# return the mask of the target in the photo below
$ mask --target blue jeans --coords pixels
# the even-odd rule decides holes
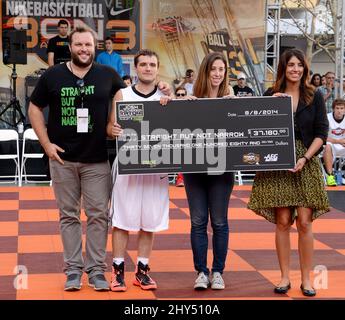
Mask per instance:
[[[234,174],[228,172],[221,175],[193,174],[184,174],[185,187],[190,210],[191,222],[191,242],[194,262],[194,266],[197,272],[203,272],[208,275],[210,272],[207,266],[208,237],[207,232],[208,218],[210,216],[213,233],[212,241],[213,245],[213,257],[212,272],[218,272],[222,273],[224,269],[228,248],[229,230],[227,214],[229,201],[234,182]]]

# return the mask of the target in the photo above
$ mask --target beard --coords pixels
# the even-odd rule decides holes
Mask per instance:
[[[81,61],[77,53],[71,52],[71,59],[73,63],[74,64],[79,67],[84,68],[85,68],[89,66],[93,63],[94,59],[94,53],[91,53],[89,59],[85,62]]]

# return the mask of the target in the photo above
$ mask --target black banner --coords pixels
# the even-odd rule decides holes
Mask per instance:
[[[68,21],[70,32],[76,25],[84,25],[94,30],[98,40],[97,49],[104,50],[104,39],[109,36],[113,38],[114,42],[113,48],[122,55],[134,55],[140,48],[140,0],[123,0],[119,1],[109,0],[57,0],[53,1],[39,0],[18,1],[16,0],[2,0],[2,29],[22,29],[26,30],[27,36],[27,47],[29,53],[36,53],[42,60],[47,61],[47,55],[46,51],[49,39],[57,34],[57,24],[60,19],[64,19]]]
[[[227,99],[201,99],[192,101],[182,100],[171,101],[167,106],[161,106],[158,101],[117,102],[117,120],[124,130],[124,134],[119,138],[117,143],[119,174],[147,174],[151,173],[196,172],[250,171],[269,170],[284,170],[293,168],[295,164],[293,121],[291,98],[261,97]]]
[[[228,32],[226,29],[221,30],[210,33],[206,36],[206,43],[208,48],[210,52],[219,52],[223,53],[226,58],[228,62],[229,69],[228,70],[230,79],[237,79],[237,73],[245,71],[242,67],[237,53],[241,51],[241,49],[238,44],[234,45],[230,39]]]

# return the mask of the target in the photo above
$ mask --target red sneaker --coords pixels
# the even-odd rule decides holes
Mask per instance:
[[[183,175],[180,173],[179,173],[176,179],[176,183],[175,186],[178,187],[184,187],[184,182]]]
[[[111,291],[118,292],[123,292],[127,290],[124,279],[124,263],[123,261],[120,265],[116,265],[114,262],[112,265],[111,284],[110,289],[111,287]]]
[[[152,290],[157,289],[157,285],[155,281],[150,277],[148,273],[150,269],[148,265],[144,265],[140,261],[137,266],[135,275],[135,279],[133,282],[134,285],[139,286],[144,290]]]

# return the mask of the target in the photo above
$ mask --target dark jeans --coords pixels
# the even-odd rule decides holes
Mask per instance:
[[[213,257],[212,272],[218,272],[222,273],[224,268],[228,249],[229,230],[227,214],[228,210],[228,205],[234,182],[234,174],[229,172],[221,175],[193,174],[184,174],[185,187],[190,210],[191,222],[191,242],[194,262],[194,266],[197,272],[203,272],[208,275],[210,270],[207,267],[207,260],[208,240],[207,229],[209,214],[211,220],[211,224],[213,231]]]

